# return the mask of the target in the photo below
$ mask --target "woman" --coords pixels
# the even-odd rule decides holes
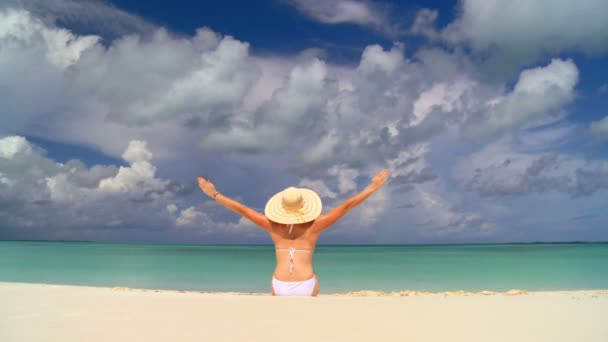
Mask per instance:
[[[218,192],[213,183],[198,176],[198,183],[203,192],[227,208],[248,219],[269,233],[275,245],[277,262],[270,286],[272,295],[289,296],[317,296],[319,288],[318,279],[312,267],[312,257],[316,243],[321,232],[325,230],[383,186],[388,177],[388,170],[385,169],[376,174],[365,189],[328,213],[321,216],[322,204],[320,198],[314,191],[307,189],[290,187],[276,194],[267,202],[264,215],[233,200]]]

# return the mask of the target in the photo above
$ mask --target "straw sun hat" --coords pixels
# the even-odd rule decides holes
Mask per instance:
[[[289,187],[270,198],[265,207],[265,215],[271,220],[278,223],[287,224],[292,224],[305,223],[314,220],[321,214],[322,208],[322,203],[320,197],[313,191],[308,189],[302,188]]]

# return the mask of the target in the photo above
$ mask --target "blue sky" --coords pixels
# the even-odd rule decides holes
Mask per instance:
[[[0,8],[0,239],[31,239],[171,243],[272,243],[265,232],[206,198],[195,185],[196,175],[209,176],[221,192],[261,211],[269,197],[289,186],[311,187],[321,195],[325,212],[363,189],[375,172],[388,167],[392,174],[386,186],[321,237],[319,243],[443,243],[608,240],[608,152],[608,24],[602,14],[608,11],[605,1],[590,0],[577,3],[545,1],[515,3],[495,0],[472,0],[425,2],[286,0],[201,2],[181,0],[176,2],[138,1],[8,0]]]

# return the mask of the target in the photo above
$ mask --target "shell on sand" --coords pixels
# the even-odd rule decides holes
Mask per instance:
[[[127,287],[113,287],[112,290],[115,291],[126,291],[130,289]]]
[[[513,289],[508,291],[504,294],[509,295],[523,295],[528,294],[528,292],[524,290]]]

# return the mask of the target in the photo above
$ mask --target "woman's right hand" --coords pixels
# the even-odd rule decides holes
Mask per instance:
[[[370,183],[370,186],[374,191],[377,190],[383,186],[387,180],[388,179],[389,173],[387,169],[383,169],[383,170],[377,173],[372,179]]]

